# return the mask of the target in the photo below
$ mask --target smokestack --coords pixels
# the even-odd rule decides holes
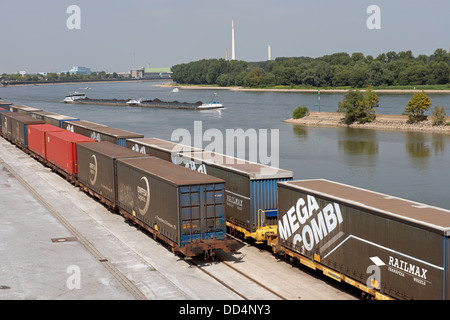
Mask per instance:
[[[268,45],[268,58],[269,62],[271,59],[271,47],[272,46]]]
[[[232,20],[232,58],[230,59],[235,60],[235,44],[234,31],[235,27],[234,26],[234,20]]]

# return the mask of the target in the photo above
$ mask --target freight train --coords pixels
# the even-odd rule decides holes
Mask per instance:
[[[294,180],[291,172],[197,149],[154,138],[145,138],[141,135],[77,119],[12,105],[0,111],[2,119],[2,136],[52,168],[98,199],[167,243],[176,251],[190,257],[202,253],[213,255],[216,249],[236,251],[236,243],[226,237],[226,224],[230,233],[237,232],[270,246],[275,254],[288,257],[335,280],[357,288],[368,297],[376,299],[450,299],[450,255],[450,211],[326,180]],[[57,138],[66,142],[56,147]]]

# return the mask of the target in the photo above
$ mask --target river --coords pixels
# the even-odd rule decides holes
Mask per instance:
[[[293,171],[295,180],[323,178],[427,204],[450,209],[450,135],[431,133],[379,131],[380,130],[296,126],[282,121],[292,116],[292,111],[298,106],[306,106],[311,111],[318,111],[318,93],[253,92],[218,90],[219,100],[225,104],[225,110],[195,111],[85,105],[68,105],[61,102],[64,96],[75,91],[84,92],[90,98],[116,98],[121,99],[138,98],[185,102],[210,101],[214,90],[181,90],[175,94],[170,88],[155,86],[156,82],[123,82],[117,83],[62,84],[61,85],[8,87],[0,88],[0,97],[5,100],[41,109],[143,134],[147,137],[156,137],[170,141],[174,132],[189,132],[194,140],[194,121],[200,121],[202,132],[222,133],[224,149],[229,143],[226,139],[226,130],[268,129],[267,142],[279,132],[278,146],[279,154],[279,167]],[[378,94],[381,106],[375,110],[379,114],[401,114],[413,94]],[[336,111],[338,103],[345,94],[321,92],[320,111]],[[444,106],[450,115],[450,94],[428,94],[434,105]],[[200,134],[204,147],[211,143]],[[252,159],[255,155],[246,151],[246,159]]]

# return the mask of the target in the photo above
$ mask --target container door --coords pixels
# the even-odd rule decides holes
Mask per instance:
[[[188,244],[196,240],[201,240],[201,197],[200,186],[196,185],[192,185],[190,186],[184,186],[179,188],[180,208],[180,242],[181,246]]]
[[[224,207],[224,184],[209,184],[207,185],[198,185],[184,186],[179,188],[180,207],[180,240],[181,246],[183,246],[197,240],[214,239],[224,239],[226,230]]]
[[[203,222],[202,239],[214,239],[221,240],[225,239],[226,225],[225,215],[224,208],[224,184],[209,184],[204,187],[204,193],[205,199],[204,203],[203,218],[204,224]]]

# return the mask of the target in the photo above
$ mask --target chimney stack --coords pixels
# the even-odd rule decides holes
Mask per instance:
[[[234,24],[234,20],[232,20],[232,55],[231,59],[234,60],[235,60],[235,46],[234,29],[235,29]]]

